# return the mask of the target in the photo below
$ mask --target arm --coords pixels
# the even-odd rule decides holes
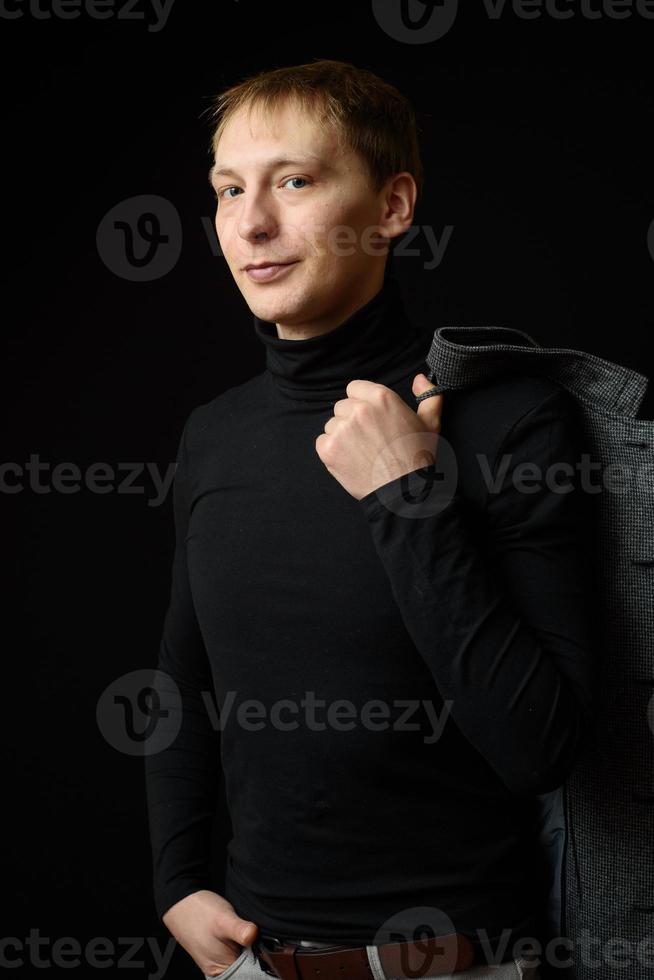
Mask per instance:
[[[439,512],[419,518],[399,515],[381,504],[374,491],[358,501],[370,525],[375,547],[390,579],[393,593],[408,631],[434,677],[442,697],[453,701],[451,714],[458,727],[515,794],[539,794],[560,785],[571,770],[592,719],[593,697],[588,569],[582,555],[578,521],[587,515],[580,488],[567,493],[552,492],[542,478],[535,493],[521,491],[512,477],[520,462],[538,463],[543,474],[552,462],[577,462],[571,396],[562,390],[552,393],[516,421],[503,440],[493,466],[493,477],[502,472],[502,454],[512,454],[498,490],[487,490],[485,513],[477,534],[458,490]],[[401,490],[400,477],[385,486],[384,494]],[[574,479],[559,472],[556,481],[564,484]]]
[[[219,733],[212,725],[200,692],[214,689],[206,650],[196,617],[189,582],[186,557],[186,538],[189,515],[188,475],[186,448],[186,435],[192,413],[185,425],[179,444],[173,489],[176,542],[172,568],[170,597],[160,645],[154,689],[168,715],[157,720],[156,738],[165,742],[166,731],[177,734],[162,751],[145,755],[146,792],[153,863],[155,906],[160,919],[171,906],[193,892],[210,887],[211,830],[217,799],[220,748]]]

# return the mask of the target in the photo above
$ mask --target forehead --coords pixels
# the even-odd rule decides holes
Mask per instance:
[[[285,102],[267,111],[259,104],[244,106],[237,110],[226,123],[218,144],[215,160],[215,169],[243,166],[265,166],[268,160],[282,155],[289,158],[306,158],[332,165],[336,164],[339,157],[346,158],[349,164],[351,153],[349,147],[340,143],[332,128],[321,123],[318,113],[313,114],[294,102]]]

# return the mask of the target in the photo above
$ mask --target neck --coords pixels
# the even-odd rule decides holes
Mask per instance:
[[[322,335],[329,332],[343,323],[358,310],[369,302],[379,293],[383,286],[383,279],[376,275],[374,281],[363,288],[359,283],[353,295],[343,296],[337,309],[331,309],[325,314],[300,324],[289,322],[274,324],[277,328],[277,336],[282,339],[294,341],[303,340]]]
[[[266,349],[266,366],[276,387],[284,396],[301,400],[333,402],[346,397],[345,388],[352,379],[364,379],[391,386],[412,372],[417,373],[426,369],[426,357],[430,344],[430,337],[410,321],[406,313],[399,284],[394,278],[388,277],[374,295],[326,332],[299,339],[279,336],[276,324],[253,317],[255,333]]]

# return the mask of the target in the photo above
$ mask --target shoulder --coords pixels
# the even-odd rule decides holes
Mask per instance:
[[[265,395],[265,371],[258,374],[237,385],[232,386],[208,401],[195,406],[187,416],[184,426],[187,448],[192,449],[201,447],[209,440],[214,443],[216,439],[232,438],[237,430],[250,415],[255,414],[260,407],[261,400]]]
[[[466,389],[446,391],[444,395],[441,432],[449,441],[454,452],[461,481],[468,494],[481,502],[485,495],[485,486],[481,474],[484,469],[494,473],[498,460],[508,451],[513,459],[543,460],[553,452],[566,454],[575,452],[581,437],[579,404],[575,396],[556,382],[539,375],[505,375]]]
[[[523,424],[557,418],[563,423],[571,423],[578,418],[579,406],[576,398],[560,384],[540,375],[519,374],[500,377],[467,389],[445,391],[442,415],[451,414],[450,430],[456,438],[474,433],[475,442],[482,444],[488,451],[495,445],[499,448],[505,438]]]

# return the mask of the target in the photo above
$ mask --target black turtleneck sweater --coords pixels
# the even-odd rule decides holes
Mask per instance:
[[[222,766],[233,834],[228,844],[225,893],[238,913],[272,935],[362,943],[383,941],[386,920],[413,933],[416,906],[439,910],[460,933],[534,935],[531,917],[542,889],[539,851],[534,828],[536,795],[559,786],[573,766],[591,721],[593,705],[586,582],[577,529],[581,493],[519,492],[511,474],[523,462],[576,461],[573,397],[543,377],[511,378],[444,395],[441,435],[454,450],[458,469],[456,492],[441,510],[415,519],[391,504],[402,492],[402,477],[357,501],[328,472],[313,446],[350,379],[369,379],[389,386],[415,411],[411,380],[422,370],[433,331],[421,331],[406,317],[398,284],[390,277],[376,296],[329,333],[301,341],[278,338],[276,326],[254,317],[254,330],[266,349],[266,370],[191,411],[181,436],[174,487],[176,543],[170,599],[159,653],[158,691],[164,716],[157,737],[170,744],[145,759],[156,907],[159,915],[190,893],[215,886],[210,877],[210,844]],[[483,459],[501,487],[489,492]]]

